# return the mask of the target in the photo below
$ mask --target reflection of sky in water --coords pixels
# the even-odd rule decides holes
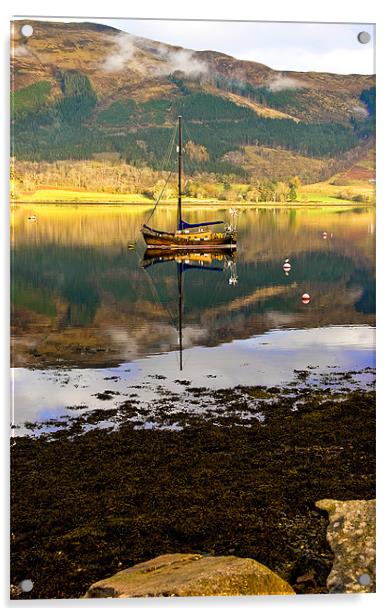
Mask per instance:
[[[184,392],[184,386],[174,380],[188,380],[193,387],[219,388],[240,385],[280,385],[293,379],[294,372],[311,366],[322,374],[337,371],[358,370],[375,365],[375,329],[369,326],[335,326],[303,330],[276,330],[245,340],[238,340],[212,348],[194,347],[184,352],[184,369],[179,371],[179,357],[177,352],[156,355],[111,369],[31,370],[23,368],[13,369],[14,379],[13,424],[22,424],[26,421],[54,419],[64,415],[74,415],[88,410],[112,408],[136,392],[140,400],[147,402],[157,397],[159,385],[173,392]],[[110,400],[100,400],[94,395],[105,390],[115,392]],[[72,406],[86,408],[68,409]],[[160,380],[157,375],[166,377]]]

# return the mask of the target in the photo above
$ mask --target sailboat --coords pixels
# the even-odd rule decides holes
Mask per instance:
[[[225,250],[232,250],[236,248],[237,240],[237,233],[235,229],[234,218],[232,224],[226,225],[223,231],[210,231],[208,227],[225,224],[224,220],[195,223],[189,223],[184,220],[182,216],[182,116],[178,116],[178,144],[177,148],[178,158],[178,194],[177,217],[177,228],[174,232],[163,230],[158,230],[149,226],[145,223],[141,228],[141,232],[146,243],[149,248],[161,250],[184,250],[188,251],[193,250],[212,250],[216,249]]]

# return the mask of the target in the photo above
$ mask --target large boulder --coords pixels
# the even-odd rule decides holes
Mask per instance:
[[[334,553],[334,560],[332,569],[327,580],[327,587],[330,593],[355,593],[364,592],[368,593],[375,592],[376,580],[375,554],[376,550],[376,500],[365,501],[361,500],[341,501],[325,499],[317,502],[317,507],[328,512],[329,516],[329,525],[327,529],[327,539]]]
[[[290,585],[266,567],[252,559],[232,556],[203,556],[199,554],[166,554],[121,571],[109,578],[96,582],[88,590],[84,598],[92,598],[115,597],[121,598],[163,596],[206,596],[217,595],[221,596],[242,595],[279,595],[296,594]]]

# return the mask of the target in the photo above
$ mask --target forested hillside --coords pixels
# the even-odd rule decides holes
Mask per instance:
[[[54,162],[62,160],[116,159],[126,164],[160,170],[179,113],[184,117],[185,164],[189,175],[204,173],[215,174],[219,180],[244,181],[261,174],[249,162],[250,148],[268,148],[292,153],[302,164],[308,159],[311,172],[302,179],[312,181],[319,179],[331,165],[343,169],[356,152],[360,154],[372,143],[374,132],[375,90],[373,77],[319,74],[279,73],[260,64],[240,61],[215,52],[195,52],[125,35],[116,30],[95,24],[68,24],[28,21],[34,26],[34,36],[25,41],[19,34],[20,22],[15,22],[14,63],[14,90],[12,94],[12,153],[17,160]],[[316,166],[310,164],[315,158],[322,163]],[[119,56],[119,39],[123,56]]]

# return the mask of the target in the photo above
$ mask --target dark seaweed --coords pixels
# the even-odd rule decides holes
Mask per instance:
[[[19,598],[61,598],[82,596],[91,583],[137,563],[169,552],[199,552],[218,555],[229,554],[253,558],[266,565],[290,582],[298,593],[323,593],[333,557],[326,540],[327,517],[314,506],[318,498],[367,499],[375,497],[375,393],[368,391],[355,391],[344,396],[318,394],[316,389],[301,391],[302,401],[293,413],[291,402],[272,389],[251,387],[248,393],[263,406],[264,422],[236,418],[235,407],[245,403],[243,390],[236,398],[232,390],[219,390],[214,397],[223,410],[220,420],[178,413],[172,420],[181,422],[182,431],[134,429],[144,423],[128,421],[136,412],[131,401],[112,411],[96,411],[51,434],[19,437],[12,441],[12,481],[11,485],[12,533],[11,578],[15,586],[24,578],[31,578],[35,585],[30,593],[20,594]],[[124,419],[117,429],[96,429],[96,422],[114,417],[119,413]],[[271,394],[279,400],[267,404]],[[188,388],[198,394],[200,389]]]

